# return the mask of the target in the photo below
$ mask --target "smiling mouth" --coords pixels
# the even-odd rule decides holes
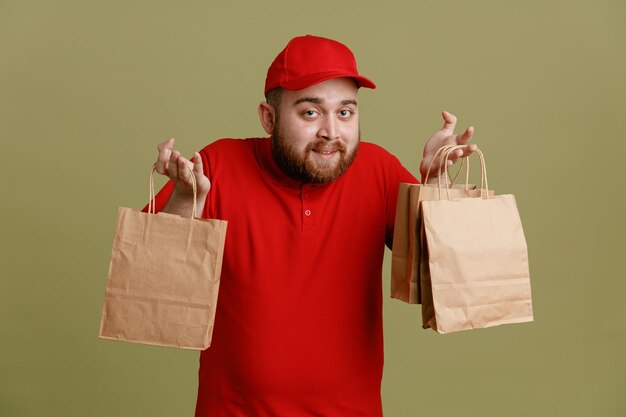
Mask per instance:
[[[314,149],[313,151],[320,154],[325,155],[331,155],[339,150],[336,148],[332,148],[330,149]]]
[[[313,149],[312,151],[316,154],[318,158],[325,159],[329,159],[333,158],[335,154],[339,153],[339,149],[335,148],[330,148],[332,149]]]

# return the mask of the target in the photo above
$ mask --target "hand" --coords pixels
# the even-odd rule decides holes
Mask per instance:
[[[181,156],[180,152],[171,149],[175,140],[171,138],[157,146],[158,152],[158,157],[156,163],[156,171],[160,174],[168,176],[175,184],[174,193],[180,197],[189,197],[193,196],[192,175],[195,175],[197,190],[197,198],[204,200],[209,192],[211,185],[210,180],[204,175],[201,157],[197,151],[194,155],[193,162],[192,162]]]
[[[420,164],[420,171],[422,178],[422,182],[426,178],[428,169],[435,154],[442,146],[449,145],[466,145],[471,139],[475,130],[471,125],[461,134],[455,135],[454,130],[457,120],[456,116],[443,110],[442,114],[444,121],[443,128],[430,137],[424,147],[423,158]],[[463,149],[458,149],[451,153],[448,159],[448,165],[452,165],[457,159],[470,155],[478,146],[474,144],[472,144]],[[446,168],[442,166],[443,160],[439,157],[433,163],[428,178],[431,183],[430,179],[437,180],[439,170]]]

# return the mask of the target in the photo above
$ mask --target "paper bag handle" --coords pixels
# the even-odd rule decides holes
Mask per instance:
[[[434,162],[439,154],[448,149],[458,145],[446,145],[439,148],[431,160],[428,169],[426,176],[424,180],[424,184],[427,184],[430,174],[431,169]],[[449,184],[449,189],[454,184],[460,173],[462,169],[465,162],[465,158],[463,158],[460,165],[459,169]],[[469,176],[469,162],[466,167],[465,186],[465,190],[468,190],[469,186],[468,182]],[[441,163],[438,172],[438,176],[441,177]],[[440,182],[440,180],[437,181]]]
[[[481,198],[485,198],[489,199],[489,190],[486,167],[484,156],[481,150],[477,148],[475,151],[480,158],[481,170]],[[447,177],[448,173],[447,170],[447,162],[452,152],[458,149],[464,149],[469,145],[450,145],[442,148],[446,148],[445,149],[442,154],[443,163],[445,176]],[[441,189],[443,188],[441,185],[441,175],[439,175],[438,182],[439,194],[439,198],[441,198]],[[446,189],[448,200],[450,199],[449,189],[447,186]],[[485,197],[483,197],[483,189],[485,192]]]
[[[156,162],[152,167],[150,172],[149,181],[149,200],[148,213],[155,214],[156,212],[155,190],[154,187],[154,173],[156,170]],[[193,194],[193,203],[191,219],[196,218],[197,194],[197,188],[195,176],[192,171],[191,175]]]

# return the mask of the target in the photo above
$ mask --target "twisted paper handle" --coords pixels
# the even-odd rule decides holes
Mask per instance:
[[[156,212],[155,192],[154,185],[154,173],[156,170],[156,162],[151,169],[149,180],[149,200],[148,213],[155,214]],[[196,217],[197,193],[197,189],[195,176],[192,170],[191,175],[193,195],[192,219]]]
[[[424,184],[427,184],[430,174],[431,169],[434,162],[441,153],[451,148],[460,145],[446,145],[439,148],[431,160],[428,169],[426,176],[424,180]],[[465,163],[465,158],[462,158],[461,163],[459,169],[450,183],[448,187],[451,188],[455,182],[459,175]],[[465,190],[468,190],[469,184],[468,185],[469,175],[469,163],[467,163],[466,167],[465,186]],[[441,163],[438,170],[438,177],[441,178]],[[438,184],[440,181],[438,178]]]
[[[478,155],[480,159],[481,169],[481,198],[485,198],[489,199],[489,191],[488,183],[485,159],[483,154],[481,150],[477,148],[475,151]],[[444,171],[446,178],[448,174],[447,169],[447,162],[451,153],[458,149],[464,149],[469,145],[452,145],[444,147],[445,149],[442,154],[443,163]],[[443,188],[441,184],[441,174],[438,179],[439,199],[441,199],[441,189]],[[446,189],[448,200],[450,200],[449,188],[445,187]],[[483,195],[483,190],[485,191],[485,195]]]

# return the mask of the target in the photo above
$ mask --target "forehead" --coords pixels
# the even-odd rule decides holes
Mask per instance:
[[[299,90],[283,90],[282,104],[293,105],[299,104],[304,99],[313,99],[321,104],[339,104],[347,100],[356,101],[358,94],[358,89],[354,80],[350,78],[337,78],[318,83],[305,89]]]

